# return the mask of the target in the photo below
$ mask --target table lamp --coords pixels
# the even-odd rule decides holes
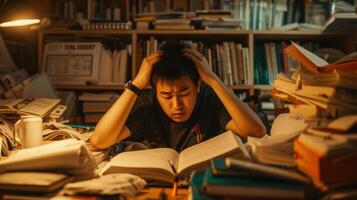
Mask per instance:
[[[31,7],[26,1],[22,0],[0,0],[0,28],[7,27],[14,27],[32,25],[40,23],[40,21]]]

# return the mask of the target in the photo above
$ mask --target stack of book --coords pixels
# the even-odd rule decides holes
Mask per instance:
[[[235,30],[241,30],[241,21],[237,19],[231,18],[215,18],[213,19],[207,18],[202,20],[202,25],[203,29],[210,30],[228,30],[226,29]]]
[[[299,112],[304,115],[332,117],[337,117],[357,113],[357,107],[355,103],[357,100],[357,58],[350,58],[341,60],[331,64],[313,54],[295,43],[294,43],[284,50],[287,53],[303,64],[303,66],[291,77],[280,74],[274,82],[273,96],[289,101],[295,104],[300,104],[304,111]],[[295,106],[295,111],[298,112],[299,106]],[[306,113],[308,109],[311,113]]]
[[[317,187],[326,193],[328,199],[343,198],[357,198],[355,193],[357,177],[353,171],[357,166],[356,158],[357,152],[357,148],[356,141],[357,107],[355,103],[357,100],[357,58],[350,55],[330,64],[295,43],[284,50],[284,51],[304,65],[291,77],[280,74],[274,82],[273,96],[284,100],[294,104],[289,106],[291,114],[301,118],[310,125],[300,132],[299,135],[293,142],[294,150],[294,161],[299,170],[309,176],[315,185]]]
[[[186,19],[158,19],[153,22],[155,29],[162,30],[173,30],[171,29],[178,30],[190,30],[195,28],[190,24],[190,20]]]
[[[195,171],[191,175],[190,181],[189,194],[191,199],[234,199],[241,198],[264,199],[301,199],[305,198],[305,193],[306,187],[309,183],[309,179],[302,175],[298,172],[253,162],[245,160],[241,160],[232,158],[227,158],[225,159],[216,159],[212,160],[211,165],[202,172]]]
[[[305,130],[309,125],[304,119],[296,115],[288,113],[284,113],[277,116],[273,123],[270,131],[270,135],[266,135],[262,138],[257,138],[249,137],[246,146],[251,150],[251,154],[253,158],[261,163],[268,164],[285,167],[296,167],[296,164],[294,160],[294,140],[299,136],[301,132]]]
[[[356,186],[355,185],[357,177],[353,170],[357,167],[357,147],[356,143],[357,139],[357,135],[355,131],[357,120],[357,115],[349,115],[322,123],[311,124],[307,130],[294,141],[295,162],[300,170],[311,178],[315,185],[323,190],[333,193],[337,188],[342,189],[340,188],[346,189],[346,186],[354,185],[353,189],[355,190]]]
[[[79,96],[79,100],[82,101],[83,108],[82,110],[84,117],[84,123],[92,124],[97,123],[100,119],[105,113],[112,105],[119,96],[117,93],[110,92],[104,93],[92,93],[84,92],[83,94]]]
[[[355,28],[356,24],[357,14],[355,13],[356,3],[344,1],[335,1],[331,3],[331,7],[330,9],[331,11],[330,16],[326,21],[324,27],[324,31],[353,31]]]

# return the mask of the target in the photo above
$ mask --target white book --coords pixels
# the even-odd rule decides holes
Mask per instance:
[[[113,64],[112,79],[114,83],[119,83],[119,72],[120,64],[119,66],[120,60],[120,52],[119,50],[115,50],[113,53]]]
[[[109,84],[113,82],[113,75],[112,77],[113,69],[113,59],[111,51],[106,49],[103,49],[101,52],[101,60],[99,74],[99,79],[98,84],[102,85]]]
[[[118,82],[121,83],[125,84],[127,77],[128,61],[128,50],[126,49],[124,49],[119,52],[120,56],[119,69],[119,73]]]

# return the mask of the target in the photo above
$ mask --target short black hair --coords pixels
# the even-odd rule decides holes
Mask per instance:
[[[151,76],[151,85],[155,90],[158,80],[160,80],[172,82],[179,79],[183,77],[187,77],[188,79],[192,80],[194,84],[197,84],[199,79],[199,75],[195,66],[194,62],[190,59],[184,56],[182,50],[187,47],[181,42],[177,41],[167,41],[161,45],[159,49],[162,53],[162,55],[157,63],[154,64],[153,69]]]

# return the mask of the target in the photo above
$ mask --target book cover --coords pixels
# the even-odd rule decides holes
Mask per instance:
[[[304,199],[304,186],[301,184],[283,181],[271,179],[254,178],[248,177],[244,177],[218,176],[213,176],[211,169],[207,168],[204,175],[203,187],[203,191],[207,194],[211,195],[229,197],[241,197],[264,198],[289,198]]]

